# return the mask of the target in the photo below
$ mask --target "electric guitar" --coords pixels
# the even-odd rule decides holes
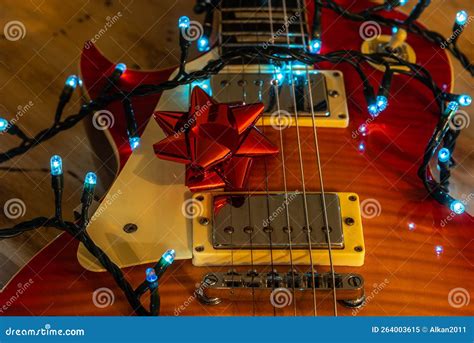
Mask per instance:
[[[298,65],[276,67],[258,60],[243,59],[229,65],[208,80],[182,86],[133,102],[140,141],[131,145],[121,103],[114,103],[93,117],[91,129],[104,132],[118,162],[116,180],[96,207],[87,230],[93,239],[123,271],[134,286],[144,281],[145,269],[170,248],[176,250],[176,260],[160,281],[161,315],[473,315],[472,306],[459,306],[458,297],[469,297],[469,287],[474,283],[472,227],[474,222],[468,213],[451,217],[451,211],[428,196],[416,172],[437,121],[438,109],[429,91],[403,75],[393,75],[389,107],[376,118],[368,117],[359,77],[350,65],[323,63],[310,68]],[[35,256],[10,282],[0,295],[4,315],[129,315],[133,312],[113,280],[83,246],[64,233]],[[255,136],[233,173],[222,172],[215,179],[191,179],[185,168],[162,142],[170,136],[164,129],[170,120],[166,115],[192,111],[190,104],[203,108],[203,101],[222,105],[211,116],[220,116],[232,105],[235,110],[233,120],[244,122],[244,112],[255,110],[251,104],[258,104],[260,118],[241,124],[242,131]],[[253,46],[278,45],[299,49],[310,43],[314,8],[313,2],[272,0],[259,7],[255,1],[222,1],[216,19],[218,31],[213,42],[197,40],[205,52],[198,58],[186,64],[186,71],[201,70],[208,62],[233,50]],[[374,49],[395,39],[390,29],[383,27],[374,41],[363,38],[361,24],[342,18],[323,8],[321,51]],[[397,44],[405,58],[414,58],[431,73],[437,84],[453,88],[452,66],[446,51],[413,34]],[[87,43],[81,58],[81,76],[90,98],[96,97],[116,63],[108,60],[93,44]],[[117,86],[127,92],[142,84],[156,84],[174,77],[178,71],[174,68],[158,71],[125,70]],[[241,138],[224,131],[225,125],[213,133],[216,140],[198,142],[203,156],[227,154],[223,146]],[[357,12],[371,5],[369,1],[338,1]],[[371,64],[363,71],[378,83],[383,73]],[[230,179],[241,187],[236,191],[208,185],[226,183]],[[404,19],[405,15],[394,10],[383,16]]]

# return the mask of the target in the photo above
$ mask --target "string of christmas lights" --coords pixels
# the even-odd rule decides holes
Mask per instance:
[[[422,0],[418,2],[406,20],[390,19],[376,13],[381,10],[389,11],[395,8],[406,4],[408,0],[385,0],[384,5],[377,5],[364,11],[357,13],[351,11],[331,0],[315,0],[316,7],[320,6],[331,10],[347,19],[359,22],[372,21],[391,28],[403,28],[410,32],[421,36],[433,43],[448,50],[473,77],[474,75],[474,66],[464,53],[462,53],[457,45],[459,38],[468,22],[469,18],[468,14],[465,10],[461,10],[457,13],[453,23],[452,34],[448,39],[439,33],[422,27],[415,22],[430,4],[430,0]]]
[[[0,238],[8,238],[29,231],[45,227],[58,229],[68,233],[83,244],[87,249],[101,264],[112,276],[118,286],[123,292],[125,296],[135,313],[142,316],[159,315],[160,303],[160,299],[158,291],[158,282],[160,278],[175,259],[175,252],[171,249],[166,251],[155,266],[146,269],[145,280],[140,286],[134,289],[126,279],[121,270],[107,255],[101,248],[97,246],[88,234],[86,229],[89,221],[89,207],[92,201],[95,187],[97,182],[97,178],[95,174],[91,172],[87,173],[85,177],[81,201],[82,206],[80,219],[76,222],[64,221],[62,213],[62,195],[64,183],[62,159],[58,155],[54,155],[50,161],[51,184],[54,192],[55,202],[55,214],[52,218],[42,217],[38,217],[28,221],[23,222],[7,229],[0,230]],[[150,292],[150,309],[146,311],[139,298],[148,291]]]
[[[63,121],[59,121],[66,104],[70,100],[72,92],[80,81],[76,76],[69,77],[66,81],[65,87],[61,95],[53,126],[42,131],[33,138],[27,137],[16,125],[12,125],[4,119],[0,120],[0,130],[19,136],[24,141],[17,147],[0,155],[0,162],[8,160],[27,151],[33,147],[54,136],[58,133],[71,127],[92,112],[102,108],[112,101],[124,101],[126,110],[129,115],[127,121],[129,128],[128,132],[136,132],[136,123],[133,118],[133,111],[130,101],[126,100],[136,96],[146,96],[182,85],[205,79],[217,73],[226,65],[245,56],[251,58],[257,56],[265,57],[269,62],[274,63],[280,61],[291,62],[296,60],[310,65],[325,61],[336,64],[341,63],[348,63],[355,68],[364,86],[363,89],[367,104],[368,111],[371,116],[376,116],[388,106],[388,100],[387,96],[393,71],[391,67],[399,65],[409,66],[411,73],[404,73],[417,79],[430,88],[443,113],[445,108],[444,101],[457,99],[457,103],[463,106],[471,104],[471,97],[467,95],[458,95],[444,92],[436,85],[426,69],[418,65],[406,62],[389,52],[366,55],[356,51],[337,51],[322,55],[313,54],[302,51],[295,52],[285,48],[272,48],[265,51],[259,48],[245,49],[227,54],[218,59],[210,62],[200,71],[196,71],[188,74],[184,71],[185,57],[181,61],[180,71],[175,79],[156,85],[141,85],[129,94],[119,93],[108,95],[108,91],[126,69],[125,64],[118,64],[99,98],[82,105],[79,113],[68,117]],[[444,187],[433,185],[430,175],[425,175],[429,169],[429,161],[440,144],[440,140],[435,140],[427,146],[424,162],[420,168],[420,174],[430,194],[443,204],[449,205],[456,200],[445,196],[447,177],[443,179]],[[386,69],[377,96],[361,68],[361,62],[369,62],[384,65]],[[443,137],[447,136],[451,142],[447,148],[452,156],[455,139],[460,133],[445,126]],[[183,56],[187,56],[187,50],[190,44],[186,40],[180,39]],[[130,140],[132,148],[136,147],[139,143],[139,138],[132,133]],[[190,22],[181,19],[179,24],[180,28]],[[451,158],[451,163],[441,165],[445,169],[455,163]],[[387,62],[389,58],[398,62]],[[439,188],[445,188],[440,195]],[[444,176],[450,176],[445,171]],[[453,113],[449,116],[451,120]]]
[[[121,63],[117,64],[106,85],[97,98],[82,104],[78,113],[70,115],[63,119],[63,113],[74,91],[82,81],[76,76],[71,76],[67,79],[59,100],[52,125],[41,131],[34,137],[29,137],[15,124],[0,117],[0,131],[16,136],[22,141],[18,146],[0,154],[0,164],[24,153],[72,127],[95,111],[103,109],[113,102],[120,101],[124,106],[130,145],[133,150],[140,144],[137,125],[134,117],[132,99],[158,93],[198,81],[203,81],[216,74],[227,65],[245,58],[260,58],[275,66],[275,75],[277,79],[284,68],[298,62],[308,65],[316,65],[322,62],[329,62],[333,64],[348,63],[360,77],[369,115],[373,117],[377,116],[387,108],[391,81],[395,67],[404,66],[410,71],[396,71],[411,77],[430,89],[440,109],[440,115],[436,129],[425,150],[424,157],[418,173],[430,195],[443,204],[450,207],[453,212],[460,214],[464,212],[464,206],[462,202],[451,197],[448,190],[449,168],[455,164],[452,157],[456,139],[461,131],[451,129],[449,123],[460,106],[468,106],[472,102],[470,95],[459,95],[446,92],[436,85],[429,72],[421,66],[404,61],[391,52],[364,54],[358,51],[335,51],[325,54],[319,54],[322,43],[320,37],[321,26],[315,25],[312,29],[314,39],[310,43],[310,51],[298,50],[270,46],[265,49],[257,47],[237,50],[224,54],[219,58],[211,61],[201,70],[187,73],[185,69],[190,44],[183,36],[180,29],[181,60],[178,74],[174,79],[155,85],[141,85],[129,93],[122,92],[110,93],[127,67]],[[174,251],[170,250],[166,252],[154,267],[146,270],[145,281],[135,289],[128,283],[120,269],[93,241],[86,231],[89,220],[89,208],[91,204],[97,179],[95,173],[88,173],[85,178],[81,200],[82,206],[80,218],[77,222],[63,220],[61,202],[64,182],[61,157],[53,156],[50,161],[52,182],[55,199],[55,215],[51,217],[38,217],[18,224],[12,227],[0,230],[0,238],[8,238],[25,232],[43,227],[51,227],[67,232],[82,243],[112,276],[137,315],[159,315],[160,302],[158,282],[160,278],[174,259]],[[349,19],[357,21],[372,20],[388,26],[406,27],[408,31],[421,35],[430,41],[437,43],[446,41],[441,35],[421,28],[414,22],[426,7],[428,2],[424,0],[404,22],[384,18],[374,13],[383,9],[387,10],[402,5],[404,1],[388,1],[382,6],[367,9],[361,13],[352,13],[331,1],[316,1],[315,13],[320,17],[320,6],[329,8]],[[382,65],[386,68],[377,94],[364,73],[361,66],[367,62]],[[474,74],[472,66],[464,54],[459,51],[454,40],[449,43],[448,49],[457,58],[470,73]],[[440,182],[435,180],[430,170],[429,164],[438,149],[443,144],[438,154],[438,162],[441,172]],[[201,52],[209,49],[210,27],[205,32],[204,40],[198,40],[198,47]],[[150,291],[150,310],[145,309],[141,303],[140,297]],[[464,13],[456,21],[453,31],[466,24],[468,15]],[[190,22],[188,17],[181,17],[178,22],[179,29],[186,28]],[[212,12],[214,5],[205,7],[205,11]],[[207,21],[213,18],[206,15]]]

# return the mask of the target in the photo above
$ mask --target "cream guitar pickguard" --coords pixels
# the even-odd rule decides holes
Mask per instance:
[[[119,267],[125,267],[158,261],[164,251],[171,248],[175,249],[177,259],[192,259],[192,222],[183,215],[182,209],[184,201],[192,196],[184,185],[184,165],[162,160],[156,157],[152,145],[166,136],[153,118],[151,118],[141,138],[141,146],[134,151],[124,167],[117,177],[92,219],[87,231],[93,239]],[[190,87],[184,86],[163,93],[155,110],[180,111],[188,111]],[[81,244],[78,250],[78,260],[83,267],[91,271],[103,271],[104,269]],[[198,59],[187,64],[187,70],[200,69],[210,60],[217,57],[217,51],[212,51]],[[131,233],[125,232],[124,226],[130,223],[137,225],[138,229]]]

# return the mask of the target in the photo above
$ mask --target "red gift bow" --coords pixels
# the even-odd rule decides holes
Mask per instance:
[[[188,112],[174,112],[158,111],[154,113],[154,117],[160,126],[168,136],[154,145],[154,150],[157,156],[163,159],[186,164],[186,185],[192,192],[221,188],[228,190],[242,189],[246,183],[252,163],[254,158],[276,154],[279,151],[254,125],[264,110],[264,105],[260,103],[244,105],[236,103],[218,103],[203,90],[195,86],[192,91],[190,108]]]

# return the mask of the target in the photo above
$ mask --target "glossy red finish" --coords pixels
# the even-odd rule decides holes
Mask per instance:
[[[116,65],[105,57],[92,42],[87,42],[84,47],[82,52],[80,65],[81,69],[81,76],[88,93],[92,99],[96,98],[106,84],[108,78],[112,73]],[[119,154],[119,163],[120,169],[124,166],[132,151],[129,144],[127,132],[125,116],[123,106],[120,102],[113,102],[103,109],[112,113],[113,119],[113,124],[107,129],[113,140],[116,148]],[[131,91],[139,85],[148,84],[158,84],[167,80],[175,68],[170,68],[157,71],[144,71],[127,69],[122,75],[116,85],[111,90],[112,93],[119,91],[127,92]],[[133,99],[133,106],[138,128],[139,135],[141,135],[152,114],[161,95],[161,93],[145,97],[137,97]]]
[[[453,216],[449,210],[429,197],[417,175],[417,170],[426,144],[436,124],[439,112],[432,94],[421,84],[404,76],[397,75],[393,80],[389,107],[374,120],[369,120],[359,78],[352,68],[346,64],[334,65],[323,63],[318,67],[326,69],[338,69],[343,72],[349,103],[350,125],[345,129],[317,129],[326,191],[356,192],[363,204],[379,204],[375,212],[366,212],[363,220],[366,253],[364,266],[358,268],[336,267],[337,272],[356,272],[363,275],[368,299],[364,307],[356,311],[339,306],[339,315],[474,315],[472,302],[466,306],[452,306],[452,292],[461,289],[471,293],[474,282],[474,262],[473,218],[467,214]],[[0,314],[16,315],[129,315],[132,311],[109,274],[87,272],[81,268],[76,259],[76,244],[68,235],[63,235],[33,259],[12,281],[10,285],[0,296],[0,303],[7,305]],[[160,284],[162,315],[273,315],[273,308],[267,302],[253,306],[239,301],[214,307],[201,305],[195,298],[195,285],[210,269],[193,267],[189,261],[179,261],[168,270]],[[359,50],[362,42],[359,32],[360,23],[355,23],[341,18],[331,11],[323,10],[323,53],[343,49]],[[450,66],[445,50],[409,33],[407,40],[416,51],[418,62],[430,71],[437,84],[450,89],[452,83]],[[264,189],[267,177],[271,191],[283,189],[281,162],[276,156],[267,159],[268,176],[262,161],[255,163],[248,181],[249,189]],[[288,189],[302,189],[295,128],[283,130]],[[310,191],[320,190],[311,128],[301,128],[306,187]],[[93,306],[93,292],[103,287],[109,288],[115,295],[113,305],[101,308]],[[134,286],[140,284],[144,277],[145,266],[124,269],[124,273]],[[357,1],[339,1],[352,11],[359,11],[374,3],[365,0]],[[318,302],[318,315],[332,315],[330,295]],[[365,69],[375,88],[383,74],[367,65]],[[278,144],[278,132],[267,128],[261,128],[273,144]],[[33,282],[17,301],[13,296],[30,278]],[[311,308],[304,310],[304,304],[298,304],[298,315],[313,315]],[[292,315],[292,307],[276,310],[277,315]],[[357,129],[365,122],[369,132],[363,136]],[[402,14],[393,11],[382,15],[404,19]],[[212,271],[224,271],[228,268],[214,267]],[[382,27],[382,33],[389,34],[391,29]],[[318,271],[327,271],[326,267],[318,266]],[[258,271],[269,271],[263,265]],[[279,272],[288,269],[279,265]]]
[[[160,126],[169,136],[154,145],[154,149],[158,157],[163,159],[186,164],[186,185],[193,191],[211,190],[216,188],[239,189],[244,188],[254,158],[273,155],[278,153],[278,148],[266,139],[262,133],[258,130],[253,125],[262,114],[264,108],[263,104],[233,104],[217,103],[205,91],[198,87],[194,87],[192,91],[190,108],[188,112],[181,113],[173,112],[155,112],[155,118]]]

